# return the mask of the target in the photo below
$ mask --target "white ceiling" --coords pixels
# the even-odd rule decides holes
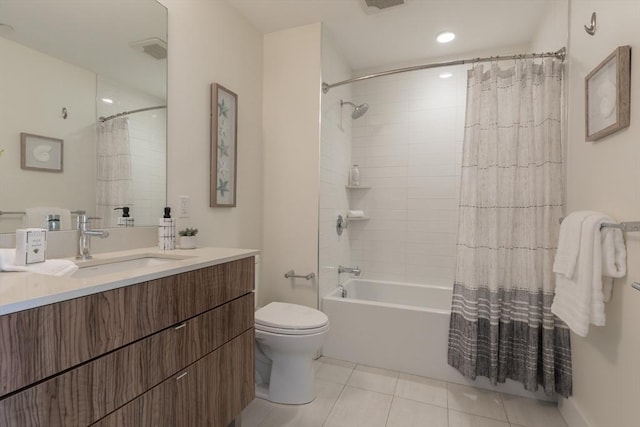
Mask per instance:
[[[267,33],[322,21],[328,34],[354,71],[374,68],[435,58],[458,56],[467,53],[527,45],[552,4],[563,0],[406,0],[404,5],[381,10],[366,7],[364,0],[224,0],[233,6],[259,30]],[[446,30],[455,31],[457,39],[445,46],[434,41],[436,34]]]
[[[155,37],[167,41],[167,11],[165,7],[153,0],[0,0],[0,22],[11,26],[14,30],[0,29],[0,37],[7,38],[69,63],[79,66],[141,90],[162,99],[166,99],[166,60],[157,60],[130,47],[128,43]]]

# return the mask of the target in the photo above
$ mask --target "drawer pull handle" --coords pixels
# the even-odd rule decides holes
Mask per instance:
[[[186,376],[188,372],[186,370],[185,372],[181,374],[177,377],[176,376],[176,381],[181,379]]]
[[[174,328],[174,330],[178,330],[185,327],[186,325],[186,323],[183,323],[179,325]]]

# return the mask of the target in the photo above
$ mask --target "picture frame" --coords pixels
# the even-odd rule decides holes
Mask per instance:
[[[63,173],[63,140],[55,138],[27,133],[20,133],[21,153],[21,169],[26,170],[59,173]]]
[[[618,47],[592,71],[585,78],[585,141],[595,141],[629,126],[630,122],[630,84],[631,64],[630,59],[631,47],[627,45]]]
[[[210,207],[236,207],[237,185],[237,120],[238,98],[237,94],[217,83],[212,83],[211,88],[211,165],[210,188]]]

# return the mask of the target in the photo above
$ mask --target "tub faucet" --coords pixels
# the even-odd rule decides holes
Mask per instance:
[[[339,274],[346,273],[354,274],[356,276],[360,276],[361,272],[361,270],[358,266],[354,267],[347,267],[340,265],[339,264],[338,272]]]
[[[88,229],[90,218],[85,214],[80,214],[77,216],[78,234],[78,254],[75,258],[84,261],[91,259],[90,250],[90,236],[97,236],[101,238],[107,238],[110,234],[104,230],[92,230]]]

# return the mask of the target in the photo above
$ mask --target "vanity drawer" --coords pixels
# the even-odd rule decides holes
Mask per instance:
[[[172,427],[181,426],[198,427],[202,426],[217,427],[227,427],[255,397],[254,374],[254,334],[253,329],[244,333],[152,389],[94,424],[97,427],[118,427],[125,426],[148,427]]]
[[[254,272],[254,261],[251,257],[243,259],[146,282],[11,314],[0,317],[0,397],[114,350],[176,324],[250,292],[253,288]]]
[[[246,331],[252,331],[254,305],[251,293],[177,325],[162,331],[10,396],[0,401],[0,425],[23,426],[86,426],[96,421],[150,389],[199,359]]]

